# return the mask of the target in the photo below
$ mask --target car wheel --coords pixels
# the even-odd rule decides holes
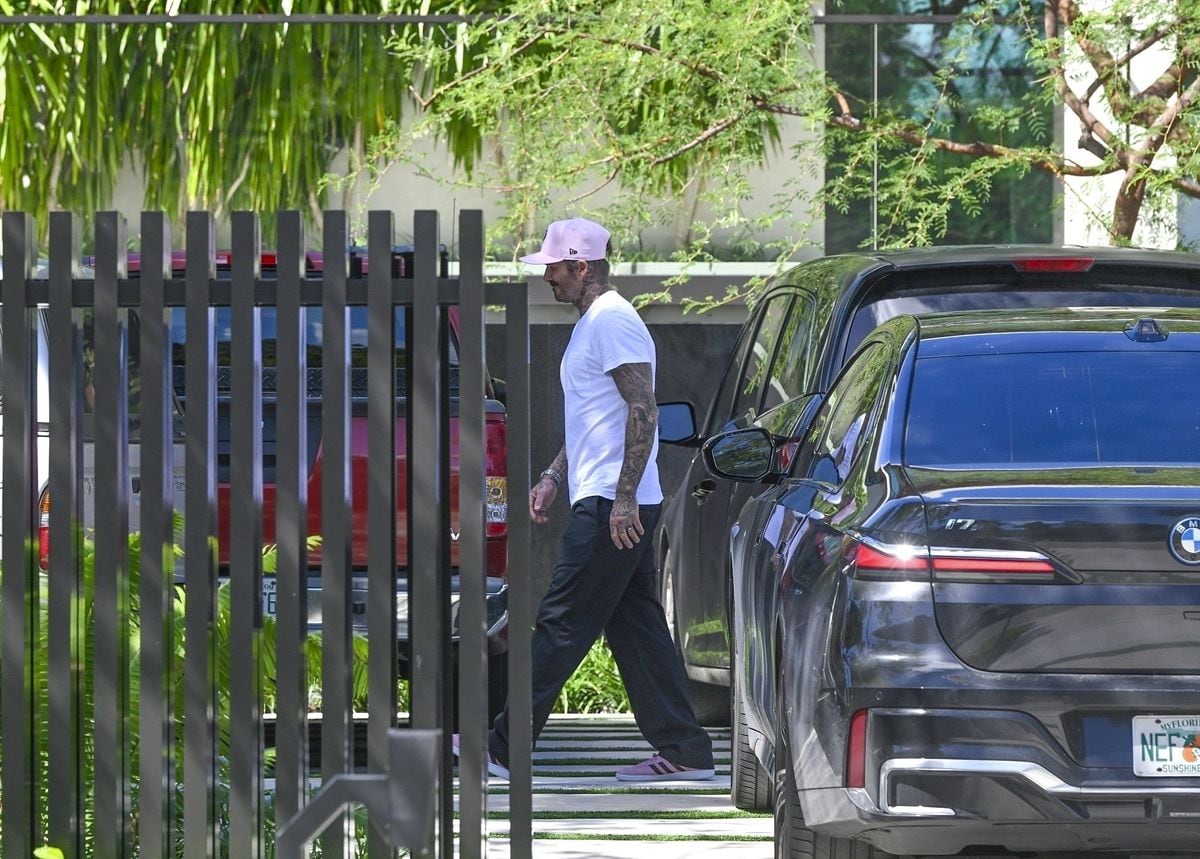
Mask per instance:
[[[781,703],[777,703],[774,816],[775,859],[897,859],[891,855],[867,843],[851,839],[836,838],[815,832],[805,825],[791,760],[788,732]]]
[[[731,799],[736,808],[746,810],[759,811],[772,809],[772,784],[768,774],[761,766],[750,745],[746,725],[746,706],[735,662],[731,670],[732,679],[731,748]]]
[[[730,690],[726,687],[696,681],[688,677],[686,681],[688,698],[698,722],[702,725],[710,727],[728,727],[730,723]],[[681,663],[685,665],[677,625],[677,615],[674,596],[673,556],[668,548],[660,569],[660,598],[669,631]]]

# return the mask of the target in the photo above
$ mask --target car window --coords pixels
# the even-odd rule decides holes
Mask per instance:
[[[367,307],[353,305],[349,310],[349,342],[352,397],[365,397],[367,381]],[[320,397],[320,371],[323,366],[323,309],[318,306],[303,309],[309,378],[310,396]],[[274,393],[274,369],[276,365],[277,313],[274,307],[265,307],[261,309],[262,359],[264,370],[264,393]],[[186,317],[183,308],[172,312],[172,340],[174,377],[177,394],[184,397],[184,368],[186,361]],[[216,366],[227,369],[231,364],[231,310],[227,306],[215,309]],[[407,369],[405,310],[398,307],[395,312],[395,368],[399,370]],[[457,374],[459,359],[456,342],[452,335],[449,339],[447,356],[452,377],[451,397],[456,396]],[[228,373],[218,373],[218,390],[227,393],[231,382]],[[397,395],[403,395],[404,374],[397,374]]]
[[[751,418],[762,411],[762,405],[769,378],[769,372],[793,296],[789,292],[775,294],[767,299],[767,303],[760,315],[761,320],[745,361],[730,414],[736,419]]]
[[[790,293],[778,293],[766,297],[742,328],[728,365],[713,400],[706,422],[706,435],[712,435],[734,425],[732,419],[743,416],[735,411],[735,407],[741,400],[741,386],[748,360],[748,354],[758,343],[759,328],[764,318],[764,313],[768,306],[789,297]]]
[[[872,415],[883,377],[877,366],[887,358],[888,350],[882,344],[874,343],[855,356],[834,385],[824,403],[803,446],[804,454],[800,468],[803,477],[834,486],[842,485],[848,475],[852,462],[861,445],[869,436],[873,419]]]
[[[130,432],[135,433],[140,425],[141,395],[140,348],[141,343],[140,320],[136,311],[129,310],[126,317],[126,363],[128,423]],[[92,308],[82,310],[83,409],[85,414],[93,414],[96,408],[94,312]]]
[[[1200,352],[1114,351],[1053,354],[994,354],[917,359],[908,413],[904,461],[912,466],[1009,468],[1057,463],[1069,465],[1120,464],[1195,464],[1200,454],[1200,401],[1193,395],[1193,380],[1200,372]]]
[[[733,396],[747,349],[753,339],[750,333],[750,325],[746,324],[742,327],[726,368],[716,392],[713,397],[705,423],[705,436],[711,436],[725,427],[729,419]]]
[[[812,333],[815,317],[813,297],[806,293],[799,293],[792,305],[780,336],[780,343],[770,368],[762,408],[764,412],[786,402],[811,392],[809,378],[815,363],[815,351],[818,345]]]

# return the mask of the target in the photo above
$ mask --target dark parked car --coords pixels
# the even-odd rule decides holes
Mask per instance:
[[[714,473],[734,480],[776,483],[744,507],[730,538],[735,674],[747,736],[763,769],[774,774],[777,857],[947,855],[971,848],[1074,851],[1090,856],[1115,851],[1177,851],[1194,857],[1200,841],[1200,399],[1192,391],[1200,370],[1200,310],[1079,308],[1068,310],[989,311],[897,317],[859,343],[801,438],[782,437],[763,427],[738,428],[709,440],[703,453]]]
[[[663,410],[663,423],[672,422],[672,436],[696,447],[723,430],[760,425],[785,438],[800,435],[840,368],[875,326],[898,315],[982,309],[1022,310],[1040,307],[1200,307],[1200,257],[1191,254],[1133,249],[1011,246],[1003,247],[949,247],[892,252],[868,252],[823,258],[796,265],[773,280],[754,307],[704,417],[681,430],[691,413],[685,408]],[[668,501],[656,536],[663,604],[691,681],[694,707],[709,725],[733,718],[732,796],[742,808],[769,808],[772,786],[756,765],[738,708],[730,705],[731,624],[730,528],[745,503],[766,485],[718,480],[708,473],[698,450],[676,493]]]

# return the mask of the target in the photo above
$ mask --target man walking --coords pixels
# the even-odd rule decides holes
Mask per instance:
[[[639,730],[658,752],[642,763],[616,771],[616,777],[624,782],[711,778],[715,774],[710,738],[696,720],[686,696],[684,674],[659,601],[650,538],[660,514],[662,498],[657,465],[657,409],[654,392],[656,358],[654,344],[639,314],[608,284],[610,232],[591,220],[576,218],[550,224],[539,253],[522,257],[522,262],[546,265],[544,277],[558,302],[574,304],[580,316],[561,361],[560,378],[564,396],[565,444],[530,492],[530,515],[539,525],[548,522],[548,510],[565,484],[572,510],[552,579],[540,606],[532,641],[533,736],[535,741],[546,723],[559,692],[601,633],[605,634],[626,687]],[[507,706],[497,717],[489,734],[489,772],[507,778],[509,719]]]

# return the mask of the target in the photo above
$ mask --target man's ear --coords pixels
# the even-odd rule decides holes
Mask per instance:
[[[577,261],[577,275],[581,281],[586,281],[586,275],[590,268],[590,261],[582,259]]]

